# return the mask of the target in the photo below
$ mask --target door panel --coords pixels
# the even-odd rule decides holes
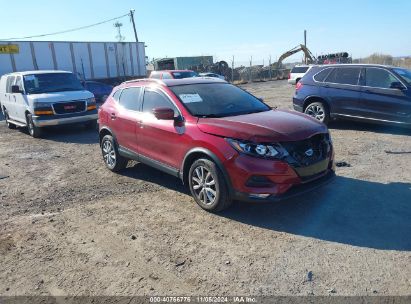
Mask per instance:
[[[365,68],[365,85],[362,89],[362,102],[367,111],[363,116],[372,119],[386,120],[396,122],[411,123],[411,96],[408,90],[404,87],[404,90],[390,88],[391,84],[399,81],[394,75],[387,70],[382,68]]]
[[[27,101],[27,97],[25,94],[21,93],[14,93],[13,95],[12,93],[15,102],[16,112],[16,120],[17,120],[23,123],[26,123],[26,118],[25,114],[26,110],[28,107]],[[18,85],[21,91],[23,91],[23,87],[22,80],[20,76],[18,76],[15,81],[15,85]]]
[[[143,114],[141,117],[140,129],[138,133],[139,153],[145,156],[177,169],[179,169],[185,154],[188,148],[189,141],[185,132],[185,128],[177,126],[176,125],[174,120],[159,120],[152,114],[151,109],[158,107],[166,107],[174,109],[176,117],[180,115],[178,110],[165,94],[157,91],[150,90],[146,88],[143,101]]]
[[[142,89],[139,87],[130,87],[132,88],[123,89],[119,98],[119,101],[116,107],[111,107],[108,112],[110,124],[119,145],[137,153],[137,132],[139,131],[137,127],[139,121],[142,114],[140,111],[141,107],[141,93]]]
[[[390,89],[370,88],[364,87],[362,94],[362,102],[367,111],[364,115],[364,117],[383,120],[407,123],[411,123],[411,96],[409,96],[403,91],[396,89]]]
[[[352,115],[357,112],[359,106],[361,95],[361,88],[359,85],[359,80],[361,68],[357,67],[337,67],[328,76],[321,90],[323,95],[328,97],[330,101],[331,113],[348,115]]]

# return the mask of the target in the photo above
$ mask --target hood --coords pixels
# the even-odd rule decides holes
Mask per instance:
[[[324,133],[328,132],[327,127],[319,121],[300,113],[282,110],[271,110],[271,111],[221,118],[200,118],[198,121],[198,128],[203,132],[219,136],[256,142],[270,142],[293,141],[302,140],[319,133]]]
[[[38,102],[63,102],[68,101],[85,99],[94,97],[94,95],[90,92],[85,90],[81,90],[79,91],[71,91],[55,92],[36,94],[31,94],[27,95],[28,99]]]

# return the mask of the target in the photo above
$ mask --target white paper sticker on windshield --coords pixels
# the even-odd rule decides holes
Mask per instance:
[[[195,93],[197,94],[183,94],[179,95],[180,99],[185,103],[190,103],[201,102],[203,101],[199,94]]]

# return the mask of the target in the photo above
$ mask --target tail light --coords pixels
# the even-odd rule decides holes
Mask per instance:
[[[288,79],[291,79],[291,71],[288,76]]]
[[[296,87],[296,91],[300,90],[303,86],[303,85],[301,81],[299,81],[298,83],[297,81]]]

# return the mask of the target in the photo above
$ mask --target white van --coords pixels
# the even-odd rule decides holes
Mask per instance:
[[[95,128],[97,120],[97,110],[94,96],[91,92],[86,91],[76,76],[70,72],[53,70],[50,71],[45,70],[41,71],[33,71],[19,72],[3,75],[0,80],[0,105],[7,124],[9,128],[22,127],[27,127],[31,136],[38,137],[41,135],[41,128],[47,126],[78,123],[85,123],[88,127]]]

